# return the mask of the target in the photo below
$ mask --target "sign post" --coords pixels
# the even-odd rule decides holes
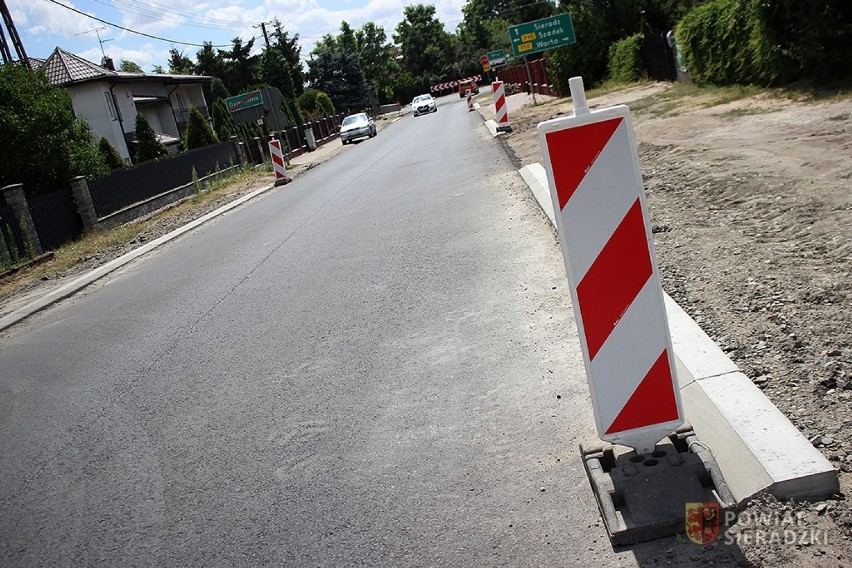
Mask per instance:
[[[589,111],[580,77],[569,79],[575,115],[543,122],[537,128],[546,169],[576,317],[598,434],[602,440],[635,448],[638,453],[652,452],[654,445],[683,423],[683,412],[676,380],[674,357],[657,266],[629,109],[624,105]]]

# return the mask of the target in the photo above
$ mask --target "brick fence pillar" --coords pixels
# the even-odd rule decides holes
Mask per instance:
[[[95,228],[98,221],[98,217],[94,207],[88,185],[85,176],[77,176],[71,180],[71,187],[74,199],[85,231],[89,231]]]
[[[43,251],[24,193],[22,184],[13,184],[3,187],[0,191],[5,199],[7,205],[12,211],[16,221],[21,229],[32,254],[37,255],[41,255]]]

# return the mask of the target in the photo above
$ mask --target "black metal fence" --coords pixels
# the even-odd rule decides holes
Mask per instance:
[[[83,232],[83,223],[78,213],[71,189],[66,188],[53,193],[27,198],[31,216],[43,250],[47,251],[55,249],[72,240],[79,238]]]
[[[644,35],[642,46],[642,56],[650,79],[661,81],[677,81],[677,73],[674,62],[674,53],[663,34],[649,34]]]
[[[199,178],[214,172],[218,168],[223,169],[240,161],[237,151],[232,142],[228,141],[220,144],[183,153],[173,157],[143,164],[89,182],[89,188],[93,204],[98,217],[103,217],[134,204],[158,195],[177,187],[189,184],[193,181],[193,167]]]

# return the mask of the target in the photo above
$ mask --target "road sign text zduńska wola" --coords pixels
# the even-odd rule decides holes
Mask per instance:
[[[514,57],[518,57],[574,43],[576,42],[572,21],[570,15],[567,13],[508,27]]]

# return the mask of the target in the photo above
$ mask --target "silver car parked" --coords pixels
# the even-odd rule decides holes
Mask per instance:
[[[344,145],[358,138],[366,137],[371,138],[377,135],[377,131],[374,121],[365,113],[358,113],[344,117],[340,131],[340,136],[341,140]]]

